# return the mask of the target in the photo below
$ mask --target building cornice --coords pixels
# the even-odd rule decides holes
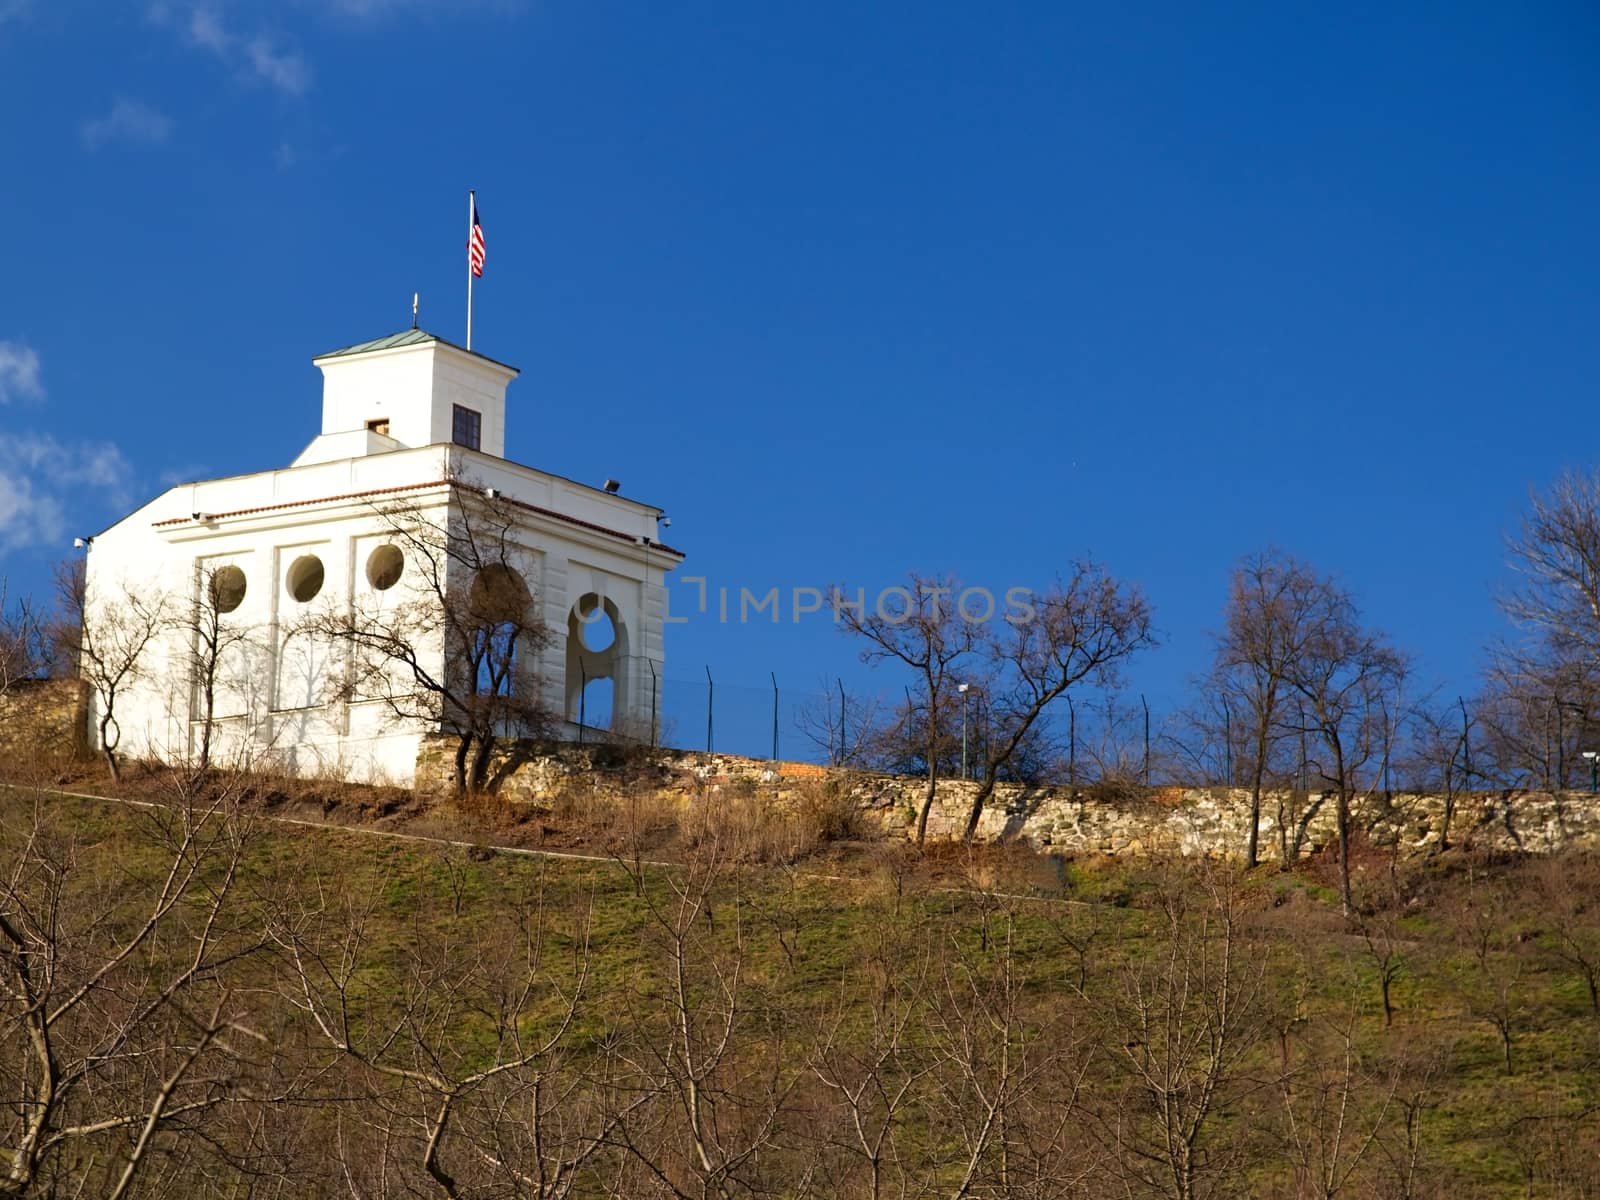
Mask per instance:
[[[187,517],[168,518],[151,524],[154,529],[167,530],[196,525],[206,525],[219,520],[254,516],[276,512],[442,488],[476,490],[458,480],[440,479],[429,481],[250,507],[241,509],[202,514],[204,520]],[[639,537],[592,522],[507,496],[501,496],[504,502],[514,507],[554,521],[642,547],[646,543]],[[683,552],[662,543],[650,541],[647,548],[682,560],[685,556]]]
[[[414,484],[400,485],[294,501],[288,501],[234,510],[203,514],[206,520],[198,521],[193,518],[177,517],[154,522],[152,527],[157,529],[207,523],[211,521],[362,499],[382,495],[396,494],[449,486],[452,481],[445,479]]]

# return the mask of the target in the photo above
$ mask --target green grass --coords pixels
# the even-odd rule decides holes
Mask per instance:
[[[1278,1066],[1277,1027],[1327,1048],[1325,1024],[1353,1011],[1360,1052],[1376,1078],[1392,1071],[1400,1091],[1420,1085],[1415,1060],[1436,1059],[1424,1120],[1429,1168],[1459,1196],[1527,1195],[1522,1162],[1532,1145],[1511,1129],[1517,1117],[1577,1112],[1600,1103],[1600,1030],[1581,980],[1550,952],[1546,937],[1508,938],[1492,961],[1523,966],[1515,986],[1515,1072],[1505,1076],[1497,1034],[1473,1009],[1485,1002],[1487,982],[1459,936],[1459,914],[1486,878],[1444,873],[1421,879],[1426,904],[1398,919],[1399,936],[1410,940],[1394,990],[1395,1027],[1383,1028],[1375,964],[1338,913],[1337,893],[1317,869],[1292,875],[1263,870],[1241,880],[1243,946],[1267,974],[1262,1016],[1269,1030],[1240,1071],[1266,1081]],[[993,889],[1032,897],[1009,900],[915,878],[899,892],[866,861],[842,881],[792,869],[728,867],[711,893],[711,919],[695,927],[695,952],[705,964],[741,953],[752,1007],[785,1014],[786,1028],[819,1030],[826,1015],[841,1011],[860,1024],[865,1010],[850,1007],[874,971],[904,982],[919,959],[986,970],[999,962],[1005,929],[1033,1020],[1081,1012],[1085,1028],[1115,1009],[1126,979],[1164,961],[1167,927],[1154,902],[1162,889],[1195,882],[1193,866],[1099,859],[1026,863],[1014,856],[1002,863]],[[478,860],[463,851],[257,822],[251,834],[242,893],[264,921],[288,905],[314,923],[348,903],[367,915],[354,993],[364,1027],[376,1028],[393,1015],[397,998],[436,970],[446,975],[484,951],[500,970],[517,962],[518,930],[539,929],[542,973],[554,984],[568,983],[587,943],[589,997],[571,1038],[576,1053],[591,1053],[611,1031],[662,1000],[664,960],[649,901],[670,912],[683,870],[649,868],[642,898],[622,866],[497,853]],[[72,841],[75,877],[108,888],[107,903],[132,910],[164,861],[147,816],[112,804],[54,797],[48,809],[56,838]],[[443,1015],[435,1033],[468,1068],[494,1062],[497,1022],[487,989]],[[528,1038],[554,1027],[562,1006],[554,987],[539,987],[516,1019]],[[0,794],[6,865],[14,861],[33,806],[21,793]],[[1116,1045],[1109,1025],[1087,1041],[1088,1079],[1112,1086]],[[1269,1154],[1250,1168],[1257,1194],[1270,1195],[1283,1185],[1281,1166]],[[1217,1121],[1205,1136],[1216,1144],[1241,1134],[1243,1107]],[[252,967],[268,1006],[276,961],[265,956]],[[1516,899],[1520,867],[1511,863],[1491,878]],[[1517,921],[1537,930],[1540,914],[1526,903]],[[933,1130],[908,1134],[913,1144],[937,1145]],[[1536,1181],[1532,1194],[1556,1196],[1552,1186]]]

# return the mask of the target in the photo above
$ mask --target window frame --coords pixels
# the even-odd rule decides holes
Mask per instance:
[[[459,404],[452,404],[452,444],[460,445],[473,450],[481,450],[482,436],[482,412]],[[470,440],[466,440],[464,432],[470,434]]]

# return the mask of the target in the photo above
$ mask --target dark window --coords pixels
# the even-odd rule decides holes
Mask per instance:
[[[480,448],[481,434],[481,414],[477,411],[458,405],[453,405],[453,423],[452,442],[476,450]]]

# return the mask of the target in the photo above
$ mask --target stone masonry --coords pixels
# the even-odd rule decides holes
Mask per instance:
[[[677,750],[564,745],[551,747],[518,746],[500,755],[494,773],[500,794],[513,803],[545,803],[577,785],[602,796],[644,787],[686,805],[724,789],[739,789],[784,806],[800,788],[838,788],[893,836],[910,836],[926,785],[925,779]],[[1128,855],[1164,854],[1242,858],[1248,841],[1249,791],[1236,788],[1163,788],[1111,791],[1103,788],[1001,784],[983,814],[978,835],[984,841],[1016,841],[1064,853]],[[1456,795],[1450,829],[1451,844],[1511,852],[1546,853],[1566,846],[1600,847],[1600,798],[1577,792],[1494,791]],[[1354,798],[1354,821],[1381,844],[1396,844],[1407,853],[1424,853],[1439,844],[1447,802],[1444,796],[1379,792]],[[1333,794],[1275,791],[1263,797],[1260,857],[1275,860],[1285,840],[1293,853],[1309,853],[1335,840]],[[927,830],[930,841],[959,838],[977,783],[957,780],[941,780]],[[452,739],[434,735],[424,743],[415,768],[417,793],[443,795],[450,790]]]

